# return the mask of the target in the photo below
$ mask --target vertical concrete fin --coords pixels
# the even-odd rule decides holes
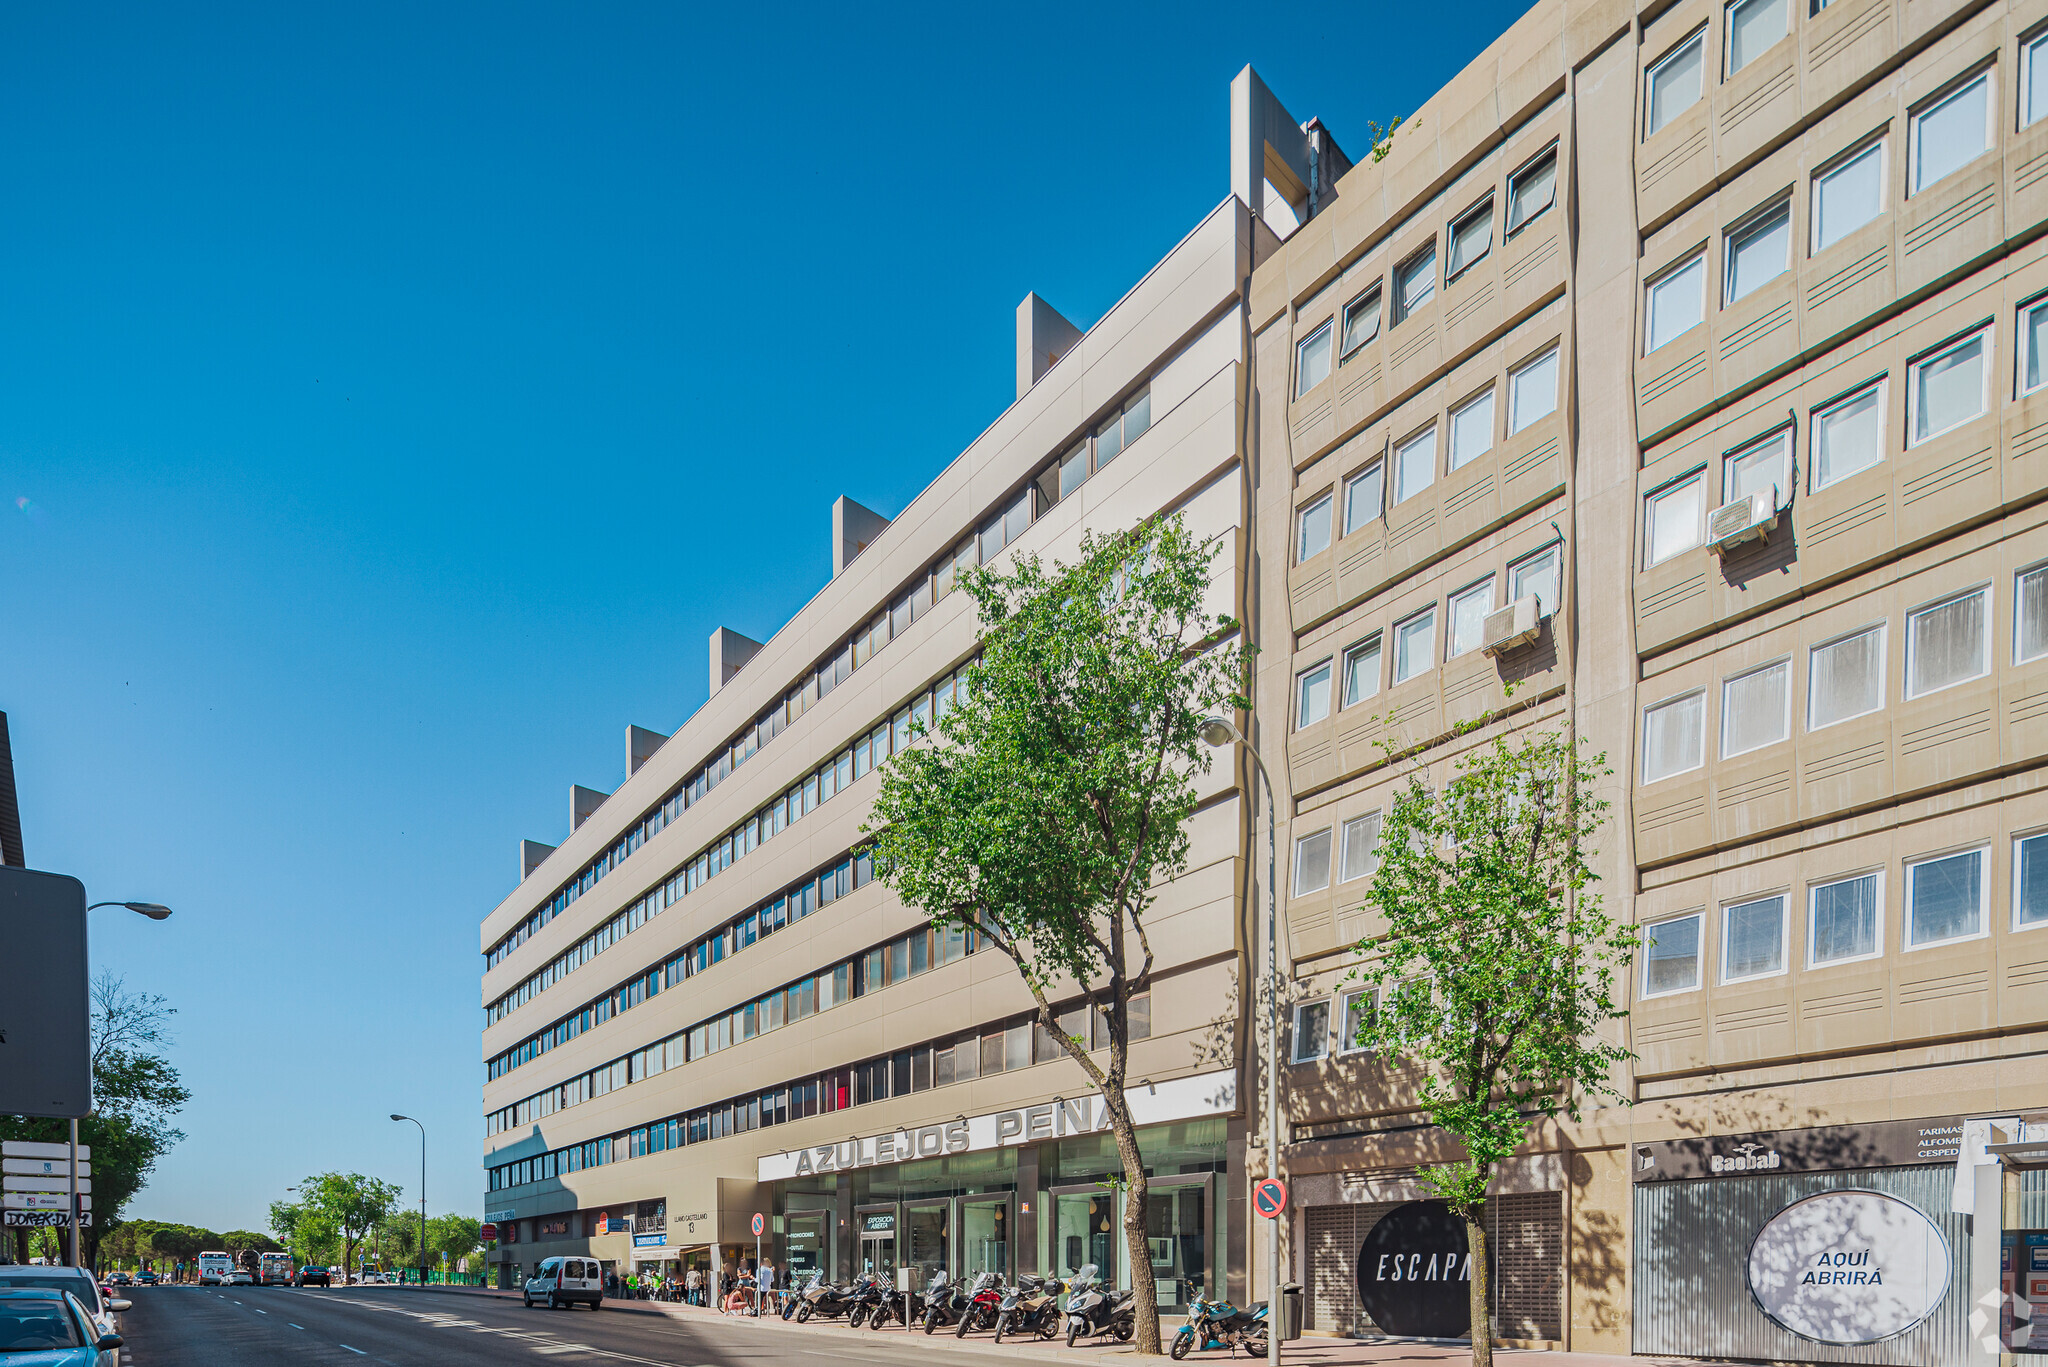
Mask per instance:
[[[609,794],[578,785],[571,785],[571,831],[576,830],[596,811]]]
[[[833,576],[837,576],[890,524],[890,520],[842,495],[833,504]]]
[[[1016,398],[1022,398],[1053,364],[1079,341],[1083,332],[1033,291],[1019,304],[1016,315]]]
[[[629,777],[637,772],[668,738],[667,735],[629,724],[626,730],[626,744]]]
[[[1251,208],[1255,216],[1283,240],[1331,201],[1334,182],[1352,165],[1319,120],[1296,121],[1249,64],[1231,82],[1231,191]]]
[[[527,839],[523,839],[520,843],[520,878],[522,882],[558,847]]]
[[[761,649],[761,643],[721,626],[711,634],[709,640],[709,692],[714,695]]]

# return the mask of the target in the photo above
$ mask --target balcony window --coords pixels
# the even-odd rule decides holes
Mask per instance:
[[[1731,758],[1785,740],[1789,734],[1790,666],[1788,661],[1780,661],[1724,680],[1722,691],[1722,757]]]
[[[1326,494],[1301,510],[1298,518],[1297,563],[1303,563],[1329,548],[1331,531],[1332,498]]]
[[[1642,767],[1642,783],[1650,784],[1700,768],[1703,762],[1704,691],[1696,690],[1644,708]]]
[[[1879,953],[1882,875],[1874,872],[1817,885],[1810,890],[1809,963],[1815,966],[1874,957]]]
[[[1646,354],[1653,353],[1704,322],[1705,255],[1700,254],[1664,274],[1647,286]]]
[[[1507,191],[1508,214],[1505,232],[1511,236],[1554,204],[1557,167],[1557,153],[1554,145],[1510,176]]]
[[[1789,0],[1737,0],[1727,7],[1727,70],[1731,76],[1786,37],[1788,32]]]
[[[1786,272],[1790,263],[1790,204],[1781,202],[1746,221],[1728,234],[1725,276],[1726,302],[1733,303]]]
[[[1917,194],[1965,167],[1991,147],[1991,73],[1986,70],[1911,117],[1912,189]]]
[[[1979,849],[1914,862],[1906,867],[1908,944],[1913,947],[1971,937],[1982,933],[1985,925],[1984,902],[1986,887],[1984,872],[1985,850]]]
[[[1885,628],[1879,624],[1816,646],[1810,651],[1808,730],[1817,730],[1879,710],[1884,704]]]
[[[1881,463],[1884,455],[1883,406],[1885,387],[1882,381],[1814,413],[1811,426],[1812,459],[1814,488],[1818,491]]]
[[[1644,996],[1652,996],[1696,988],[1700,981],[1699,949],[1701,916],[1697,913],[1647,926],[1644,931]]]
[[[1342,356],[1347,358],[1378,334],[1381,314],[1381,291],[1376,283],[1371,289],[1348,304],[1344,310],[1341,345]]]
[[[1884,208],[1885,142],[1882,137],[1815,176],[1813,190],[1813,251],[1818,253],[1876,218]]]
[[[1382,462],[1375,462],[1348,480],[1345,487],[1345,512],[1344,531],[1347,537],[1381,515],[1383,498],[1384,468]]]
[[[1680,114],[1698,101],[1703,92],[1703,80],[1705,31],[1703,27],[1691,35],[1649,69],[1646,77],[1647,87],[1645,137],[1653,136]]]
[[[1447,279],[1455,279],[1490,251],[1493,217],[1493,203],[1490,197],[1451,225]]]
[[[1781,973],[1786,967],[1785,942],[1785,897],[1779,895],[1729,906],[1723,909],[1724,940],[1722,981],[1729,982]]]
[[[1494,391],[1490,387],[1451,412],[1449,462],[1451,470],[1456,470],[1491,449],[1494,435]]]
[[[1347,650],[1344,657],[1343,694],[1342,706],[1348,707],[1377,694],[1380,687],[1381,661],[1381,637],[1375,636]]]
[[[1329,376],[1331,361],[1332,324],[1327,319],[1297,345],[1297,397],[1305,395]]]
[[[1909,365],[1909,430],[1916,445],[1981,416],[1988,407],[1989,333],[1979,332]]]
[[[1989,670],[1987,617],[1988,591],[1976,589],[1909,613],[1907,620],[1907,696],[1915,699],[1982,676]]]
[[[1398,324],[1428,303],[1433,297],[1435,288],[1436,248],[1433,240],[1430,245],[1401,265],[1395,273],[1395,311],[1394,322]]]

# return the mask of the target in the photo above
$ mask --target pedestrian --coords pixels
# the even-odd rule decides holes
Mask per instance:
[[[771,1313],[779,1308],[776,1298],[776,1273],[772,1259],[762,1262],[756,1277],[759,1294],[757,1305],[757,1314]]]
[[[688,1304],[701,1305],[702,1271],[694,1266],[687,1270],[685,1277],[685,1297]]]

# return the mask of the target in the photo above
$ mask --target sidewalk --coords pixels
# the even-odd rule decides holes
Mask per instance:
[[[707,1319],[760,1333],[807,1336],[822,1341],[884,1343],[892,1336],[954,1350],[982,1353],[994,1359],[1079,1363],[1112,1356],[1132,1356],[1131,1346],[1110,1339],[1082,1342],[1070,1351],[1060,1339],[994,1344],[987,1332],[957,1339],[948,1328],[927,1339],[918,1328],[907,1333],[899,1323],[878,1331],[852,1329],[842,1320],[818,1320],[802,1325],[775,1317],[723,1316],[711,1308],[666,1302],[606,1299],[606,1312],[649,1313],[681,1320]],[[1433,1364],[1470,1364],[1471,1351],[1463,1346],[1401,1341],[1368,1341],[1307,1336],[1283,1344],[1284,1360],[1299,1367],[1380,1367],[1384,1364],[1424,1367]],[[1696,1360],[1681,1361],[1619,1355],[1495,1348],[1495,1358],[1519,1360],[1529,1367],[1699,1367]],[[519,1292],[472,1287],[413,1286],[396,1289],[519,1300]],[[1221,1362],[1242,1356],[1215,1350],[1190,1355],[1189,1362]],[[1181,1321],[1176,1316],[1162,1316],[1162,1342],[1168,1346]]]

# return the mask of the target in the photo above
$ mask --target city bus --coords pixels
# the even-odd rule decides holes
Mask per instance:
[[[224,1251],[202,1251],[198,1257],[199,1285],[220,1285],[233,1267],[233,1263],[229,1254]]]
[[[260,1255],[259,1284],[289,1286],[294,1279],[294,1266],[292,1256],[287,1252],[265,1252]]]

